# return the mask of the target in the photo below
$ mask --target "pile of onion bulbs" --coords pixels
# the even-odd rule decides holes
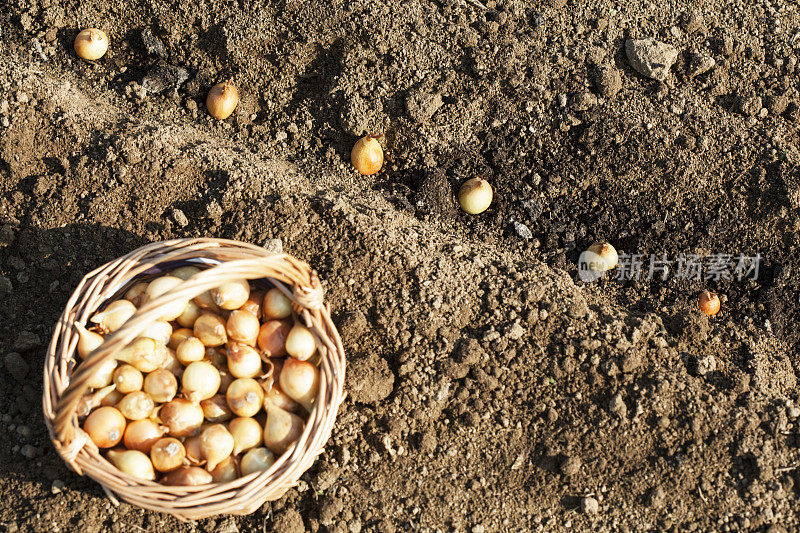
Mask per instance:
[[[301,437],[308,414],[313,409],[319,387],[319,358],[315,335],[298,321],[290,301],[277,287],[259,291],[244,279],[226,283],[191,300],[170,302],[160,319],[148,325],[139,336],[96,369],[90,380],[90,388],[76,410],[83,429],[116,468],[134,477],[174,485],[198,485],[224,482],[267,469]],[[85,324],[75,324],[80,334],[76,352],[83,359],[102,344],[105,336],[117,330],[141,307],[200,271],[196,266],[180,267],[166,275],[131,286],[122,298],[109,303]]]

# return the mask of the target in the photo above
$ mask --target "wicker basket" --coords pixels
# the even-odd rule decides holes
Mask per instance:
[[[231,240],[199,238],[174,240],[146,245],[89,273],[76,288],[57,324],[45,361],[43,406],[46,422],[55,447],[71,468],[81,475],[86,474],[101,484],[113,503],[118,503],[115,496],[140,507],[168,513],[182,520],[192,520],[225,513],[241,515],[252,513],[265,502],[280,498],[314,462],[329,438],[339,406],[344,398],[343,388],[345,367],[344,352],[339,334],[331,320],[329,307],[323,303],[323,291],[318,277],[307,264],[284,254],[273,254],[260,247]],[[321,360],[319,393],[301,438],[266,471],[250,474],[230,482],[197,486],[168,486],[135,478],[120,471],[106,460],[78,424],[76,407],[87,390],[87,380],[105,360],[132,341],[148,324],[162,315],[161,309],[174,299],[190,299],[231,279],[263,280],[272,284],[292,300],[298,317],[315,334]],[[137,280],[162,273],[184,265],[195,265],[206,269],[141,308],[124,326],[106,338],[105,342],[84,360],[77,371],[73,373],[78,335],[74,322],[84,323],[105,302],[116,299]]]

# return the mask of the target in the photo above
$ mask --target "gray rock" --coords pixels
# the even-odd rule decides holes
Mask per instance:
[[[637,72],[646,77],[660,81],[664,81],[667,77],[672,66],[676,60],[679,52],[671,45],[656,40],[651,38],[639,40],[628,39],[625,44],[626,54],[631,65]]]
[[[622,397],[622,394],[618,392],[611,399],[609,406],[610,411],[618,416],[622,419],[626,418],[627,414],[627,407]]]
[[[426,124],[443,104],[442,97],[440,93],[431,93],[422,88],[414,88],[406,96],[405,101],[406,111],[409,117],[414,121],[420,123]]]
[[[23,382],[29,371],[29,366],[27,362],[18,352],[11,352],[5,355],[4,361],[6,369],[18,382]]]
[[[167,58],[167,52],[162,42],[153,32],[150,28],[145,28],[141,33],[142,41],[149,55],[158,56],[163,58]]]
[[[172,212],[172,216],[176,223],[181,227],[186,227],[189,223],[188,219],[182,210],[176,208]]]
[[[699,76],[713,69],[716,65],[715,60],[710,56],[700,53],[693,53],[690,58],[688,71],[690,76],[693,77]]]
[[[15,341],[12,348],[14,351],[21,352],[26,352],[38,347],[41,345],[41,340],[39,336],[29,331],[22,331],[18,336]]]
[[[528,226],[522,223],[513,220],[512,224],[514,229],[518,236],[524,239],[528,240],[533,238],[533,235],[531,231]]]
[[[594,78],[595,85],[602,96],[606,98],[614,98],[621,89],[622,85],[622,78],[620,72],[615,68],[608,66],[604,66],[597,69]]]
[[[189,74],[187,70],[177,66],[166,64],[159,64],[150,69],[142,81],[142,87],[146,93],[153,94],[160,93],[169,89],[177,89],[189,78]]]

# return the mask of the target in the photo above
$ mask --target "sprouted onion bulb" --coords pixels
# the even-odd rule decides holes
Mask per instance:
[[[282,319],[291,316],[292,310],[291,300],[287,297],[277,288],[271,289],[265,294],[263,302],[263,314],[265,319]]]
[[[263,390],[259,383],[253,379],[249,378],[241,378],[232,382],[229,386],[226,392],[226,399],[233,413],[240,417],[250,417],[255,415],[261,408],[263,401]]]
[[[618,254],[616,250],[610,243],[603,241],[598,241],[591,245],[584,254],[584,260],[591,271],[604,272],[612,269],[616,267],[618,262]]]
[[[155,473],[153,469],[153,465],[147,455],[142,452],[135,450],[109,450],[107,453],[109,459],[119,470],[134,477],[147,480],[155,480]]]
[[[261,443],[263,438],[261,425],[254,418],[246,417],[240,417],[232,419],[228,424],[228,429],[234,439],[234,448],[232,454],[237,455],[243,451],[257,446]]]
[[[286,352],[291,356],[301,361],[304,361],[310,358],[316,350],[316,342],[314,337],[309,329],[297,323],[289,332],[286,338],[285,345]]]
[[[369,176],[375,174],[382,168],[384,160],[383,148],[377,139],[381,136],[379,135],[367,135],[356,142],[351,151],[351,162],[355,168],[360,174]]]
[[[77,346],[77,350],[80,357],[84,359],[93,351],[99,347],[104,342],[104,338],[98,333],[87,330],[86,327],[76,321],[75,326],[79,333],[79,338]]]
[[[136,306],[131,302],[124,299],[114,301],[110,304],[102,311],[92,316],[91,321],[98,325],[99,329],[105,333],[110,333],[115,331],[121,327],[136,311]]]
[[[154,339],[143,337],[139,337],[123,349],[116,353],[116,359],[128,363],[140,371],[146,373],[151,372],[161,367],[166,361],[167,355],[165,346],[158,343]]]
[[[118,444],[122,439],[126,424],[125,418],[120,411],[113,407],[107,406],[99,408],[91,413],[84,422],[83,429],[89,436],[96,446],[100,448],[109,448]]]
[[[185,397],[191,401],[198,402],[210,398],[216,394],[219,389],[221,379],[218,368],[206,361],[198,361],[192,363],[186,368],[182,377],[182,391]]]
[[[161,472],[168,472],[176,469],[183,465],[183,462],[186,456],[186,452],[183,443],[177,439],[172,437],[167,437],[159,440],[153,445],[150,451],[150,458],[155,469]]]
[[[161,426],[151,419],[142,419],[130,423],[125,429],[123,439],[124,444],[126,448],[140,451],[145,453],[149,453],[153,445],[167,433],[168,427]]]
[[[242,475],[245,476],[252,473],[267,470],[275,463],[275,457],[271,451],[263,447],[251,449],[242,457],[240,467]]]
[[[215,119],[223,120],[229,117],[235,109],[239,101],[239,96],[236,87],[228,83],[220,83],[212,87],[209,92],[206,99],[206,105],[209,112]]]
[[[102,30],[94,28],[89,28],[81,31],[76,37],[74,43],[74,48],[76,53],[80,58],[88,60],[96,60],[102,57],[107,51],[109,44],[109,40],[107,36]]]
[[[704,290],[700,295],[698,299],[698,304],[701,311],[708,316],[714,316],[719,312],[721,305],[719,296],[707,290]]]
[[[237,280],[224,283],[211,291],[212,296],[216,305],[225,310],[234,310],[239,308],[248,300],[250,292],[249,283],[245,280]]]
[[[491,186],[488,181],[480,177],[476,177],[469,180],[464,183],[459,190],[458,199],[462,210],[469,214],[479,214],[485,211],[491,204],[493,197],[493,191]]]
[[[174,398],[177,393],[177,379],[173,373],[166,369],[159,369],[145,376],[144,383],[144,391],[157,402],[162,403],[170,402]]]
[[[206,460],[206,469],[209,471],[213,470],[223,460],[230,456],[234,448],[234,438],[228,430],[222,424],[215,424],[205,429],[202,433],[200,438],[201,442],[201,449],[203,456]]]

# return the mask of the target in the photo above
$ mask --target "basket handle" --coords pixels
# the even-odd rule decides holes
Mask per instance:
[[[229,260],[195,274],[180,284],[140,308],[121,328],[109,335],[101,345],[84,359],[58,400],[53,419],[54,436],[62,448],[77,453],[76,446],[71,446],[77,435],[80,444],[83,440],[76,433],[73,422],[78,404],[89,388],[87,382],[105,361],[131,342],[151,323],[163,315],[163,308],[175,300],[189,300],[228,281],[239,279],[254,279],[269,278],[277,288],[293,302],[298,313],[305,308],[318,321],[324,306],[324,292],[317,273],[306,263],[286,254],[272,254],[262,249],[265,256],[253,258],[255,250],[231,254],[237,259]],[[62,324],[62,328],[73,328],[73,324]],[[238,259],[247,255],[251,259]]]

